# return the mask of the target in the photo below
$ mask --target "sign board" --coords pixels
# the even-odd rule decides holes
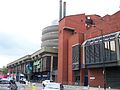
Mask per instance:
[[[94,80],[96,78],[94,77],[90,77],[91,80]]]

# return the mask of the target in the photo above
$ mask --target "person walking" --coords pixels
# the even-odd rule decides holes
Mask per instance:
[[[14,77],[13,80],[10,80],[10,86],[11,90],[17,90],[18,87],[16,83]]]

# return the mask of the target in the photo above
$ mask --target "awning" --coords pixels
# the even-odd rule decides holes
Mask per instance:
[[[82,46],[87,46],[101,42],[102,40],[105,41],[111,40],[116,38],[120,37],[120,30],[119,32],[115,32],[110,34],[104,35],[102,36],[101,34],[101,36],[89,39],[83,42]]]

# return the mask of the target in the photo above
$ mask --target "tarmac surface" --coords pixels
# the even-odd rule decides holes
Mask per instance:
[[[104,88],[98,88],[92,87],[78,86],[68,85],[64,85],[64,90],[104,90]],[[22,86],[25,88],[21,88],[17,90],[42,90],[42,88],[43,88],[41,83],[31,83],[27,85]],[[105,90],[120,90],[120,89],[114,89],[108,88]]]

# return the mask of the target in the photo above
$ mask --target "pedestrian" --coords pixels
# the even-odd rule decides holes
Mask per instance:
[[[18,88],[16,83],[14,79],[12,80],[10,80],[10,86],[11,90],[17,90],[17,88]]]
[[[43,88],[45,88],[45,84],[43,82],[42,86],[43,84]]]

